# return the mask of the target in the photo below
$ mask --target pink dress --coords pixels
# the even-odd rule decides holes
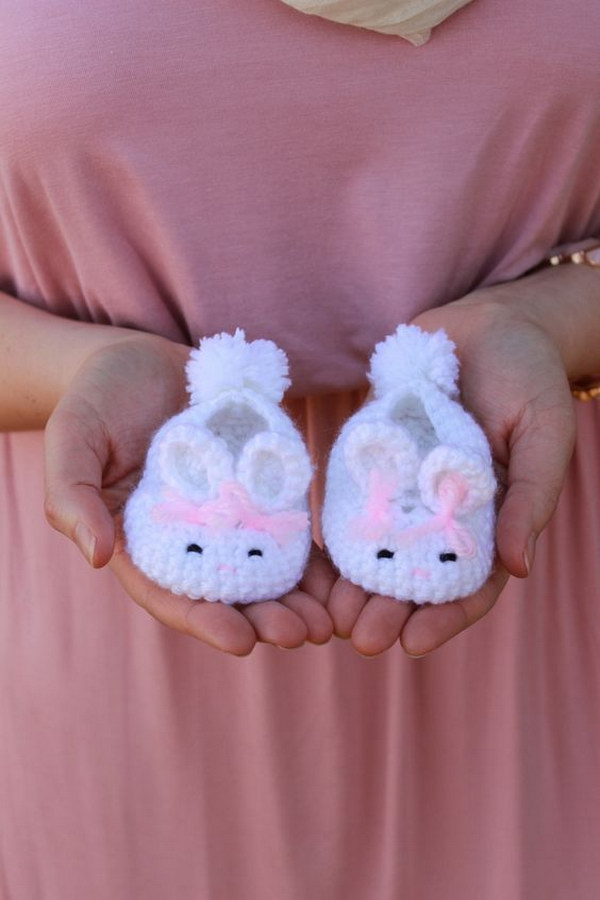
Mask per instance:
[[[16,0],[0,5],[0,289],[63,316],[132,326],[187,341],[239,325],[252,337],[273,337],[290,353],[298,408],[321,462],[339,424],[354,406],[372,344],[419,311],[458,298],[480,284],[518,278],[555,244],[600,233],[599,3],[579,0],[576,15],[563,0],[476,0],[437,28],[426,47],[301,15],[278,0],[54,0]],[[41,433],[0,435],[0,897],[10,900],[596,900],[600,878],[600,473],[600,404],[580,405],[577,447],[558,512],[541,541],[532,578],[511,584],[489,617],[428,658],[411,661],[398,647],[369,662],[340,640],[287,653],[261,645],[246,659],[232,658],[160,626],[125,596],[109,570],[91,571],[73,546],[44,523]]]

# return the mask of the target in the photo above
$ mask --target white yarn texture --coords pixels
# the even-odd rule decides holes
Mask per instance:
[[[244,603],[280,598],[297,584],[303,574],[312,540],[307,493],[313,469],[301,435],[279,404],[289,383],[287,356],[269,340],[247,342],[241,329],[232,334],[223,333],[201,340],[199,348],[192,351],[186,368],[191,405],[164,423],[151,440],[142,477],[125,506],[124,522],[127,547],[135,565],[159,586],[191,598],[230,603]]]
[[[483,430],[457,400],[458,366],[454,345],[442,330],[432,335],[413,325],[400,325],[395,332],[375,347],[369,371],[374,397],[345,423],[330,453],[322,518],[323,535],[330,557],[343,576],[368,591],[418,603],[439,603],[466,597],[479,589],[491,573],[494,554],[495,509],[494,500],[496,486],[490,449]]]

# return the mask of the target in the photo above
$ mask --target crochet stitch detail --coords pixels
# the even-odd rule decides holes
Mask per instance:
[[[278,403],[288,383],[286,355],[269,340],[246,342],[241,328],[232,335],[221,334],[201,340],[199,350],[191,352],[187,372],[192,404],[163,424],[151,441],[141,482],[126,503],[124,521],[128,549],[136,566],[164,589],[196,599],[239,604],[280,598],[297,584],[303,573],[312,540],[307,493],[313,470],[302,436]]]
[[[376,395],[347,421],[334,444],[328,464],[322,520],[324,538],[330,557],[343,576],[370,592],[419,603],[440,603],[466,596],[479,589],[490,574],[494,551],[494,496],[496,487],[489,444],[477,422],[456,400],[458,385],[458,364],[453,345],[443,331],[428,334],[415,326],[401,325],[374,349],[369,376]]]

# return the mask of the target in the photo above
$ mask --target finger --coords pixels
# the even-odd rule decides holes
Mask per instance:
[[[327,603],[332,589],[338,577],[331,563],[324,553],[317,545],[313,544],[305,573],[299,586],[301,590],[313,597],[323,605]]]
[[[59,404],[46,426],[45,436],[45,512],[47,520],[52,526],[75,542],[90,564],[96,567],[104,566],[112,555],[115,539],[115,532],[113,520],[101,497],[102,472],[108,453],[107,442],[98,424],[91,415]]]
[[[422,656],[432,651],[483,617],[494,605],[508,579],[508,573],[501,564],[492,574],[486,583],[476,594],[461,600],[435,605],[420,606],[408,619],[400,635],[401,645],[409,656]]]
[[[280,600],[282,604],[296,613],[303,621],[307,629],[307,640],[312,643],[323,644],[329,641],[333,633],[333,624],[329,615],[324,607],[317,599],[301,590],[296,589]]]
[[[349,639],[357,619],[367,600],[367,594],[363,589],[340,577],[333,585],[327,605],[327,609],[333,622],[334,632],[339,638]]]
[[[414,604],[395,600],[389,597],[378,595],[374,595],[369,598],[359,615],[351,635],[352,644],[359,653],[366,656],[373,656],[381,653],[393,645],[398,639],[400,633],[408,618],[414,610]]]
[[[542,411],[527,411],[512,438],[508,476],[508,491],[499,512],[497,526],[497,543],[500,559],[510,573],[523,578],[529,573],[533,560],[535,541],[551,517],[556,507],[574,444],[575,429],[573,404],[569,393],[564,402],[555,401],[554,405]]]
[[[301,646],[306,640],[308,635],[308,628],[297,613],[276,601],[265,601],[256,603],[251,603],[240,608],[242,613],[255,630],[259,640],[284,648],[291,649]]]
[[[256,634],[244,615],[233,607],[220,603],[195,600],[162,589],[139,571],[133,564],[128,554],[122,547],[118,546],[110,562],[110,567],[125,590],[135,602],[165,626],[196,638],[220,650],[238,656],[244,656],[250,653],[256,642]]]

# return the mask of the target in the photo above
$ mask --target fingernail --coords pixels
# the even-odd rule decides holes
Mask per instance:
[[[526,548],[523,555],[524,562],[528,577],[531,571],[535,555],[536,537],[535,533],[532,533],[528,539]]]
[[[93,565],[97,539],[83,522],[78,522],[75,528],[74,535],[75,541],[83,554],[86,558],[90,565]]]

